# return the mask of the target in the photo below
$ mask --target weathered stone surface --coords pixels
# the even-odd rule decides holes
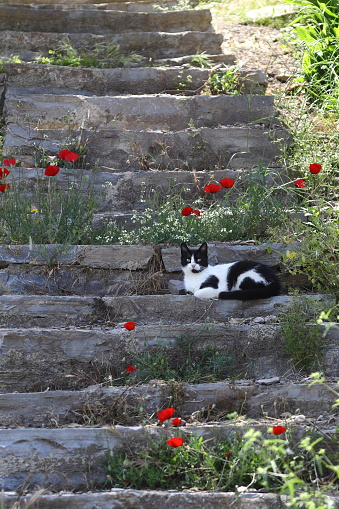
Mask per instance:
[[[249,259],[272,266],[276,266],[280,263],[282,255],[287,249],[292,250],[300,247],[300,243],[294,243],[287,245],[283,243],[254,245],[233,245],[217,244],[209,243],[209,263],[213,265],[224,263],[229,263],[245,259]],[[162,248],[162,259],[167,272],[181,272],[180,259],[180,247],[172,247],[170,248]]]
[[[71,121],[72,129],[76,130],[82,128],[87,129],[91,127],[97,130],[111,129],[113,124],[114,129],[118,131],[129,130],[129,131],[146,129],[170,131],[177,131],[185,129],[190,125],[196,129],[204,128],[213,128],[241,123],[245,124],[259,122],[268,125],[274,120],[273,96],[253,95],[250,100],[247,96],[237,95],[200,96],[188,97],[159,94],[155,99],[154,95],[133,95],[92,97],[77,95],[61,95],[43,94],[27,95],[8,90],[6,96],[4,107],[4,118],[7,124],[18,123],[22,126],[26,125],[33,126],[39,125],[39,129],[66,129],[71,115]]]
[[[23,61],[30,61],[41,55],[48,56],[48,51],[68,44],[79,50],[91,50],[98,43],[106,45],[111,44],[119,45],[123,54],[133,52],[153,60],[172,58],[176,58],[188,55],[192,56],[198,52],[205,51],[212,54],[219,54],[223,38],[221,34],[217,34],[213,32],[199,32],[196,27],[194,31],[172,32],[131,32],[119,34],[101,35],[89,33],[75,34],[48,32],[26,32],[15,30],[11,31],[6,29],[0,32],[1,55],[9,57],[15,52]],[[227,62],[230,66],[235,63],[235,55],[230,53],[227,56]],[[178,63],[172,65],[182,65]]]
[[[91,323],[99,318],[101,311],[101,300],[89,297],[69,297],[25,295],[6,295],[0,297],[0,327],[20,327],[67,326],[77,324]]]
[[[19,63],[5,63],[4,67],[7,75],[7,92],[9,97],[12,93],[27,93],[32,94],[41,93],[41,87],[45,93],[54,94],[72,90],[77,94],[82,91],[95,94],[96,96],[107,95],[161,93],[167,90],[177,90],[179,81],[186,82],[188,74],[192,79],[191,88],[196,89],[202,87],[209,77],[209,70],[194,68],[186,69],[169,68],[149,67],[103,69],[91,68],[74,68],[63,66]],[[187,32],[188,36],[192,34]]]
[[[127,316],[133,321],[146,324],[153,323],[159,319],[165,323],[191,323],[199,320],[200,322],[205,319],[214,320],[226,323],[231,317],[250,318],[258,316],[276,315],[285,312],[294,300],[294,297],[286,296],[280,296],[264,299],[246,301],[207,299],[199,299],[193,296],[159,295],[151,296],[110,297],[102,298],[109,312],[112,321],[120,322]],[[317,301],[322,300],[327,309],[336,302],[333,295],[308,295],[304,297]]]
[[[278,18],[287,18],[299,11],[299,5],[293,5],[286,3],[282,3],[284,4],[278,5],[267,6],[260,8],[256,9],[248,10],[245,15],[246,22],[250,23]]]
[[[0,245],[0,263],[5,263],[43,265],[52,265],[57,263],[63,265],[78,265],[86,267],[109,269],[145,270],[155,252],[153,246],[131,245],[127,246],[119,245],[110,246],[90,245],[68,246],[48,244],[46,245],[34,245],[31,249],[29,245]]]
[[[44,509],[90,509],[96,508],[105,509],[143,509],[156,509],[160,507],[164,509],[190,509],[194,507],[202,507],[206,509],[235,509],[284,509],[288,507],[288,497],[265,493],[252,492],[238,493],[177,492],[159,491],[145,491],[114,489],[108,492],[88,493],[75,493],[41,494],[35,502],[31,500],[32,494],[20,497],[12,492],[3,492],[0,496],[0,500],[3,504],[4,509],[12,509],[14,503],[20,503],[19,509],[24,509],[28,504],[33,509],[40,509],[42,505]],[[334,504],[339,504],[339,497],[335,494],[330,497]],[[334,505],[334,509],[338,506]]]
[[[106,34],[141,31],[150,32],[160,31],[165,32],[177,32],[189,30],[204,31],[211,30],[211,12],[207,9],[183,11],[153,12],[148,13],[134,12],[92,10],[92,11],[81,9],[64,10],[49,8],[40,9],[29,5],[20,6],[0,4],[0,30],[20,30],[30,32],[60,32],[79,33]]]
[[[55,9],[85,9],[98,10],[96,9],[105,10],[116,10],[132,12],[152,12],[158,10],[154,8],[154,0],[134,0],[129,2],[124,0],[117,0],[113,2],[106,3],[102,3],[102,0],[98,0],[97,3],[91,0],[68,4],[65,0],[56,2],[53,0],[29,0],[30,5],[39,5],[39,8],[49,8],[53,7]],[[176,0],[161,0],[162,6],[172,7],[178,4]],[[28,0],[19,0],[14,2],[17,4],[27,4]],[[197,0],[190,0],[191,7],[197,5]],[[13,4],[12,0],[2,1],[2,4]]]
[[[199,171],[215,169],[215,165],[232,169],[248,169],[258,165],[273,167],[278,166],[277,159],[283,147],[287,147],[291,140],[286,130],[281,128],[272,129],[261,126],[253,127],[249,126],[235,127],[212,128],[188,129],[174,132],[129,130],[123,131],[112,129],[93,131],[72,131],[72,137],[82,140],[88,147],[87,160],[88,164],[104,169],[110,169],[118,171],[137,171],[141,169],[194,169]],[[66,131],[42,129],[38,130],[16,124],[6,126],[4,140],[4,156],[18,157],[20,160],[20,155],[34,155],[37,146],[53,155],[57,153],[57,147],[65,145],[69,137]]]
[[[110,367],[119,373],[124,370],[127,364],[136,362],[135,356],[145,349],[154,353],[162,345],[177,355],[180,349],[176,344],[176,338],[196,338],[194,349],[200,349],[210,346],[215,348],[229,360],[229,377],[265,378],[279,376],[294,372],[293,364],[282,349],[282,342],[277,324],[219,324],[203,323],[168,325],[154,321],[151,325],[143,326],[139,323],[134,331],[129,332],[120,324],[113,328],[61,328],[56,329],[44,328],[34,329],[30,328],[10,329],[3,327],[0,331],[1,354],[0,359],[0,392],[5,393],[16,391],[22,392],[36,390],[40,391],[49,388],[80,389],[95,381],[100,384]],[[321,364],[326,376],[339,377],[339,332],[334,329],[328,332],[325,340],[324,355]],[[129,315],[125,315],[123,323],[129,319]]]
[[[87,415],[92,411],[92,417],[102,424],[109,422],[113,424],[121,423],[119,419],[125,419],[119,413],[119,408],[133,409],[142,406],[144,414],[155,416],[159,409],[169,405],[173,396],[170,383],[154,381],[149,384],[133,387],[109,387],[93,386],[82,391],[68,391],[62,390],[28,393],[16,393],[0,394],[0,427],[54,427],[74,423],[85,424]],[[176,408],[176,413],[186,420],[195,412],[201,412],[202,419],[206,410],[210,408],[210,419],[221,413],[225,414],[236,412],[249,418],[259,419],[265,416],[271,418],[280,418],[282,413],[288,412],[292,414],[298,411],[309,418],[318,418],[319,414],[334,412],[333,406],[336,399],[334,393],[338,385],[329,383],[326,388],[318,384],[311,387],[303,383],[295,384],[286,382],[264,388],[255,383],[241,381],[200,384],[183,384],[180,388],[180,406]]]
[[[78,266],[70,268],[57,266],[46,271],[46,266],[32,266],[12,265],[0,271],[0,295],[16,294],[51,295],[72,295],[101,297],[109,295],[128,295],[138,293],[138,277],[133,277],[130,270],[119,270],[83,267]]]

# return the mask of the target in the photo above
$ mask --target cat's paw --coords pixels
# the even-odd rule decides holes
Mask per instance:
[[[209,299],[218,298],[218,294],[216,290],[212,288],[208,287],[205,288],[201,289],[200,289],[195,292],[194,291],[194,296],[198,298],[205,299]]]

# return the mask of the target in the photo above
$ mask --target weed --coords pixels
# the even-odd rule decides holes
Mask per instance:
[[[134,381],[145,382],[154,379],[159,379],[167,381],[172,380],[179,382],[197,383],[214,381],[224,379],[234,375],[234,358],[233,354],[226,354],[219,351],[217,345],[211,345],[203,347],[198,347],[199,341],[199,335],[192,336],[186,334],[175,339],[175,343],[169,346],[159,340],[156,346],[152,346],[145,344],[145,350],[139,353],[134,355],[131,361],[138,368],[134,373]]]
[[[131,64],[140,62],[142,58],[141,56],[135,53],[125,54],[121,52],[120,46],[112,42],[107,44],[103,43],[97,43],[90,52],[80,51],[80,52],[69,44],[66,44],[55,50],[49,50],[49,57],[40,56],[35,60],[39,63],[43,64],[79,67],[79,66],[93,68],[114,68],[127,66]]]
[[[299,221],[294,223],[294,235],[297,234],[302,240],[302,244],[292,252],[288,252],[283,258],[286,266],[292,275],[301,274],[306,275],[314,288],[318,291],[325,291],[339,295],[339,218],[337,212],[328,206],[326,208],[316,207],[309,207],[307,213],[307,222],[303,222]]]
[[[280,332],[283,345],[283,350],[292,360],[295,367],[308,373],[315,369],[319,368],[323,354],[324,343],[322,327],[317,322],[317,318],[323,308],[322,302],[316,303],[304,297],[296,297],[286,313],[282,315],[280,323]]]
[[[1,230],[0,238],[2,243],[59,244],[77,244],[89,241],[95,205],[96,205],[91,184],[86,182],[81,173],[75,174],[73,179],[69,178],[66,189],[60,188],[54,177],[45,177],[40,175],[38,169],[34,194],[29,196],[26,191],[26,183],[23,178],[22,171],[18,168],[12,168],[12,173],[17,170],[18,174],[12,181],[9,189],[1,195],[1,204],[3,213],[0,220]]]
[[[208,69],[206,68],[212,68],[214,64],[213,63],[208,57],[205,52],[201,52],[203,53],[198,53],[194,55],[191,59],[190,64],[195,67]]]
[[[325,475],[325,468],[333,466],[323,450],[318,445],[322,438],[314,438],[311,433],[299,442],[294,438],[292,432],[288,431],[285,439],[279,437],[265,438],[261,432],[251,428],[242,436],[238,432],[235,438],[224,440],[205,440],[201,437],[186,434],[181,430],[177,432],[185,444],[175,448],[169,447],[165,437],[157,441],[148,437],[147,446],[136,452],[111,452],[108,462],[107,475],[108,483],[115,487],[128,487],[136,489],[193,489],[215,491],[234,491],[240,486],[277,491],[281,493],[290,491],[292,502],[291,506],[297,508],[302,506],[298,504],[300,493],[296,494],[296,486],[320,501],[328,501],[327,497],[311,485]],[[319,506],[314,507],[332,507],[329,505]]]
[[[243,85],[240,78],[237,67],[226,68],[228,69],[223,68],[219,69],[210,77],[209,82],[209,87],[212,95],[225,94],[229,94],[234,95],[243,93]]]

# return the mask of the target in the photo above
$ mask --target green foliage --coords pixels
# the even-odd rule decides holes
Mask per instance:
[[[245,486],[258,489],[264,487],[270,491],[289,492],[292,507],[300,507],[298,499],[306,501],[309,495],[313,495],[313,500],[323,503],[329,503],[327,497],[311,485],[320,474],[324,474],[323,466],[330,466],[324,450],[319,448],[321,438],[315,439],[310,435],[298,443],[289,434],[286,439],[278,437],[265,438],[260,431],[249,429],[242,437],[239,432],[234,439],[214,441],[208,440],[204,441],[202,437],[186,435],[182,430],[176,432],[184,441],[184,445],[173,449],[167,444],[164,437],[156,441],[148,437],[146,447],[136,452],[111,452],[108,463],[107,474],[108,482],[115,487],[142,489],[187,489],[194,488],[199,490],[220,491],[235,491],[238,486]],[[332,507],[329,505],[316,505],[315,508]]]
[[[305,274],[316,290],[329,292],[339,296],[339,217],[337,212],[330,207],[326,208],[318,207],[311,207],[308,209],[307,222],[299,222],[294,225],[294,230],[302,240],[301,246],[288,255],[283,258],[289,271],[293,274]]]
[[[260,240],[264,239],[269,228],[281,226],[286,218],[286,210],[290,207],[288,194],[284,191],[285,198],[282,199],[281,191],[268,185],[271,173],[265,169],[253,170],[241,186],[240,178],[231,189],[222,190],[214,196],[206,195],[190,204],[193,208],[201,210],[201,216],[181,216],[181,210],[188,204],[184,200],[184,192],[169,196],[166,200],[157,201],[153,196],[153,202],[142,215],[135,215],[133,219],[134,226],[132,230],[117,227],[116,223],[112,223],[96,238],[99,243],[111,243],[115,242],[123,244],[152,243],[169,243],[173,245],[177,245],[184,241],[191,245],[198,245],[202,239],[206,241],[225,241],[254,238]]]
[[[323,303],[319,302],[318,303],[304,297],[296,297],[294,302],[292,303],[287,312],[282,315],[280,325],[280,332],[283,345],[283,350],[292,360],[295,367],[308,373],[315,369],[319,368],[323,354],[324,343],[322,327],[317,323],[317,319],[323,308]]]
[[[27,183],[19,176],[11,181],[11,188],[6,190],[1,196],[0,241],[4,243],[65,244],[81,244],[89,241],[95,204],[94,196],[90,184],[86,183],[84,178],[79,174],[73,179],[69,179],[66,189],[60,188],[55,177],[43,177],[37,174],[35,194],[27,194]],[[17,168],[12,168],[10,172],[21,171]]]
[[[80,52],[69,44],[66,44],[55,50],[49,50],[49,57],[38,57],[36,62],[43,64],[77,67],[102,68],[112,68],[123,67],[126,65],[133,63],[140,62],[142,58],[139,54],[133,53],[126,55],[121,52],[120,46],[113,43],[97,43],[90,52],[80,51]]]
[[[320,104],[324,104],[331,109],[338,110],[339,88],[339,5],[337,0],[289,0],[302,7],[300,14],[292,23],[296,34],[301,42],[304,50],[302,65],[302,78],[307,82],[306,93],[309,99],[313,102]]]
[[[213,62],[207,57],[206,52],[201,52],[203,53],[198,53],[194,55],[191,59],[190,64],[195,67],[202,68],[209,68],[213,67]]]
[[[243,91],[243,86],[240,80],[240,76],[236,67],[226,68],[228,69],[223,68],[219,69],[210,77],[209,84],[210,90],[212,95],[225,94],[232,94],[230,95],[241,94]]]
[[[199,335],[195,336],[186,335],[176,338],[174,345],[166,346],[166,344],[160,341],[153,348],[149,345],[145,344],[145,348],[142,352],[135,354],[131,360],[131,364],[137,367],[137,370],[133,372],[133,382],[145,382],[153,379],[170,380],[174,379],[178,382],[198,383],[215,381],[224,379],[234,375],[234,357],[233,353],[226,355],[220,352],[216,345],[199,346]]]
[[[158,3],[153,4],[153,6],[154,10],[163,11],[163,12],[174,11],[190,10],[194,8],[190,0],[178,0],[176,4],[170,5],[166,5]]]

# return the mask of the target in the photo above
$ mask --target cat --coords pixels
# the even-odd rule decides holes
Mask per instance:
[[[208,264],[208,248],[205,241],[200,247],[191,249],[184,243],[181,244],[181,265],[184,276],[184,282],[186,293],[192,293],[195,297],[210,299],[208,298],[230,299],[245,300],[266,298],[279,295],[280,293],[280,283],[277,274],[268,266],[254,261],[246,260],[212,266]]]

